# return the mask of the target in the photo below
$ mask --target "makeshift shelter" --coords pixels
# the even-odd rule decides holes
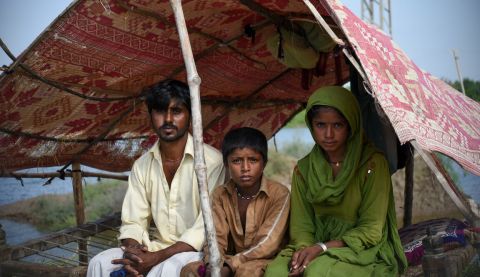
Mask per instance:
[[[358,92],[366,91],[384,123],[392,128],[400,145],[411,141],[433,169],[440,166],[431,153],[435,151],[448,155],[474,174],[480,175],[480,105],[419,68],[382,32],[358,18],[337,0],[314,1],[313,5],[308,1],[268,0],[198,0],[182,2],[197,70],[202,80],[200,89],[202,106],[203,138],[206,143],[219,147],[224,134],[230,129],[243,126],[256,127],[271,137],[293,116],[303,108],[310,94],[321,85],[341,85],[355,78]],[[142,88],[167,78],[187,80],[173,12],[168,1],[100,0],[78,0],[73,3],[19,56],[0,78],[0,170],[3,176],[13,176],[17,170],[34,167],[67,166],[73,162],[113,172],[129,171],[132,162],[155,142],[156,136],[151,129],[146,109],[142,102]],[[469,207],[445,174],[439,173],[438,177],[467,218],[474,219],[479,216]],[[322,37],[320,45],[313,43],[313,38]],[[315,27],[313,31],[304,26],[309,24]],[[300,45],[296,44],[298,37],[302,39]]]

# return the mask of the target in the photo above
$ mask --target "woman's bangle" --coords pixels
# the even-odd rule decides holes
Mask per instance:
[[[328,249],[328,248],[325,243],[321,242],[317,242],[316,244],[320,246],[323,250],[323,251],[322,253],[327,251]]]

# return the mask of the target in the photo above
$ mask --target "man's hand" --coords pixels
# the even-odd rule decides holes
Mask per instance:
[[[123,241],[121,248],[124,252],[123,259],[118,259],[112,260],[112,264],[123,264],[125,269],[130,275],[135,276],[140,276],[149,272],[152,267],[163,261],[160,257],[162,256],[161,251],[155,252],[149,252],[147,247],[131,239],[127,239]]]
[[[290,271],[288,276],[301,276],[306,268],[310,262],[321,254],[323,250],[320,246],[315,244],[314,245],[297,250],[293,255],[290,264]]]

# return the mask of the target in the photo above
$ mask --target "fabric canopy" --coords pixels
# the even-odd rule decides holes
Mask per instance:
[[[133,161],[155,142],[156,136],[151,130],[147,112],[140,93],[143,88],[166,78],[185,80],[186,76],[173,15],[168,1],[148,0],[80,0],[75,2],[49,26],[0,79],[0,170],[6,172],[25,168],[64,165],[74,160],[92,167],[117,172],[129,170]],[[320,86],[346,83],[349,79],[349,67],[339,48],[323,54],[315,69],[288,68],[267,48],[267,40],[278,33],[277,24],[304,20],[315,23],[315,19],[302,1],[275,0],[241,1],[215,0],[183,1],[183,7],[198,72],[202,79],[201,92],[204,141],[218,148],[225,133],[230,129],[242,126],[257,127],[270,138],[297,112],[303,108],[311,92]],[[388,116],[401,142],[416,140],[428,151],[438,151],[452,157],[469,170],[480,176],[480,105],[450,88],[444,83],[419,69],[390,39],[375,28],[366,24],[354,15],[338,1],[323,1],[314,2],[317,9],[343,41],[350,43],[366,73],[373,95]]]
[[[460,93],[445,83],[419,68],[410,59],[390,38],[378,29],[367,24],[358,18],[338,1],[327,0],[330,13],[339,24],[344,32],[357,55],[365,71],[374,96],[388,117],[402,143],[412,140],[416,140],[422,148],[431,151],[438,151],[451,157],[460,163],[463,167],[480,176],[480,104]]]

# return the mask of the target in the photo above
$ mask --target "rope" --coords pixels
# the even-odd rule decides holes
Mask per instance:
[[[109,98],[88,96],[81,93],[75,91],[67,87],[62,84],[48,78],[41,76],[31,69],[26,65],[18,62],[18,66],[19,66],[32,77],[46,84],[56,88],[62,91],[79,97],[85,99],[94,101],[105,102],[109,102],[130,100],[144,97],[144,95],[142,94],[134,96],[122,97],[115,97]],[[4,42],[0,39],[0,45],[9,58],[14,62],[18,61],[10,51]],[[11,67],[6,67],[2,66],[2,70],[7,74],[12,73]],[[90,90],[93,93],[97,93],[96,91]]]

